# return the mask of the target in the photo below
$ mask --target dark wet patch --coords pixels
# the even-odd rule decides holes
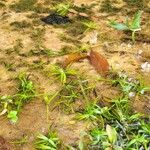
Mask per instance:
[[[44,18],[41,18],[41,20],[47,24],[52,24],[50,25],[59,24],[57,25],[62,24],[70,23],[71,22],[69,18],[70,17],[64,16],[62,16],[58,14],[54,13],[55,14],[50,14],[50,15]]]

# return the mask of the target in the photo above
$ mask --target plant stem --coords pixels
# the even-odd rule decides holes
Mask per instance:
[[[54,98],[58,95],[61,90],[57,91],[46,103],[46,114],[47,112],[46,117],[47,115],[46,119],[47,117],[47,123],[49,121],[48,117],[49,113],[49,105]]]
[[[134,44],[135,42],[135,31],[132,31],[132,40]]]
[[[81,89],[81,91],[83,95],[83,96],[85,99],[87,105],[89,101],[86,95],[85,90],[82,84],[82,81],[78,78],[79,85]]]

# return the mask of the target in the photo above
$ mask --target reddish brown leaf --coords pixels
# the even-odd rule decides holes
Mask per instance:
[[[97,52],[92,50],[91,50],[89,58],[91,63],[97,71],[99,73],[103,75],[107,75],[105,74],[108,73],[109,69],[109,64],[107,60],[105,60],[107,59],[103,57],[105,56],[103,56]]]
[[[64,67],[68,66],[68,65],[78,61],[82,59],[84,59],[88,57],[88,55],[84,53],[85,54],[81,53],[75,53],[67,55],[65,61],[64,59],[63,65]]]

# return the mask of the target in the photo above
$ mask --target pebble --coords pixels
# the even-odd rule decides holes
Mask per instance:
[[[148,62],[146,62],[141,65],[142,71],[147,73],[150,72],[150,63]]]

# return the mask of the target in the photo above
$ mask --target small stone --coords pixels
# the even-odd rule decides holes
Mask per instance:
[[[129,95],[130,98],[135,97],[135,92],[130,92]]]
[[[150,72],[150,63],[148,62],[146,62],[142,64],[141,67],[143,72],[148,72],[146,73]]]
[[[89,39],[90,44],[97,44],[97,38],[98,34],[95,30],[91,35],[90,37],[90,41]]]
[[[138,55],[140,55],[144,52],[141,50],[140,50],[138,51]]]

